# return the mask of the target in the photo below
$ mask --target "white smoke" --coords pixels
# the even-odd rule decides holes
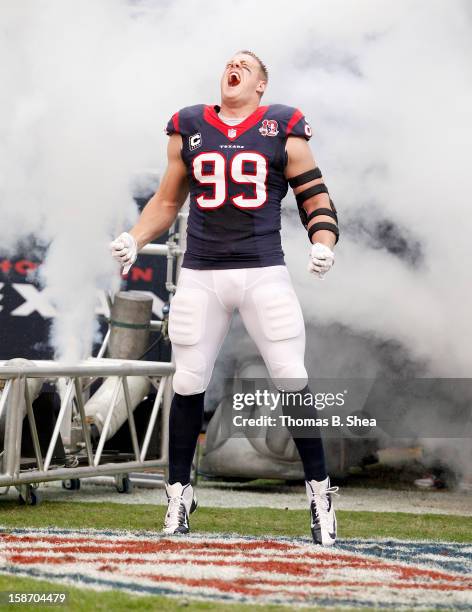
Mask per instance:
[[[307,243],[302,227],[290,224],[285,228],[287,260],[308,319],[323,323],[337,322],[363,334],[400,342],[415,359],[426,360],[436,375],[463,376],[469,373],[472,359],[468,344],[471,333],[469,270],[471,247],[468,229],[471,188],[468,178],[471,94],[471,17],[468,3],[457,0],[258,1],[126,2],[122,0],[81,0],[80,4],[51,0],[2,2],[0,40],[0,207],[2,249],[11,249],[32,232],[51,245],[41,273],[58,309],[53,340],[59,358],[77,359],[89,351],[94,331],[93,309],[96,287],[107,288],[118,275],[107,254],[108,239],[131,224],[135,210],[129,193],[129,177],[141,167],[164,168],[166,139],[162,129],[173,111],[188,104],[218,102],[220,73],[228,56],[241,47],[255,50],[269,66],[270,84],[263,103],[280,102],[300,107],[313,125],[313,149],[340,213],[343,232],[334,269],[322,284],[306,274]],[[373,228],[386,219],[416,252],[409,258],[368,240],[356,223]],[[296,207],[290,198],[285,208]]]
[[[469,204],[472,188],[467,178],[468,150],[472,129],[470,118],[472,83],[470,76],[471,22],[463,2],[363,2],[335,4],[343,9],[323,14],[312,50],[302,52],[304,74],[300,69],[295,95],[298,99],[304,91],[315,134],[313,145],[340,213],[344,234],[337,253],[337,264],[323,284],[310,283],[296,262],[298,245],[289,241],[291,270],[304,290],[304,303],[312,303],[313,313],[321,323],[336,322],[382,339],[395,339],[406,347],[414,358],[429,363],[431,373],[438,376],[468,376],[472,363],[468,340],[472,331],[472,320],[469,314],[470,292],[466,262],[471,260],[472,246],[465,227],[470,219]],[[406,238],[406,254],[394,254],[385,248],[371,248],[361,231],[355,232],[359,220],[372,225],[385,218],[394,223]],[[409,248],[420,251],[414,266],[408,256]]]

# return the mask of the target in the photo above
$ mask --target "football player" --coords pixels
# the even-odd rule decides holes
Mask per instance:
[[[218,353],[229,328],[233,311],[237,308],[248,332],[255,342],[276,385],[283,392],[294,391],[309,392],[304,362],[305,332],[302,312],[285,265],[280,236],[282,201],[290,184],[295,194],[301,220],[311,246],[307,270],[316,278],[323,279],[334,264],[333,248],[338,239],[337,214],[309,145],[311,130],[301,110],[280,104],[265,106],[260,103],[268,83],[268,72],[263,62],[252,51],[239,51],[227,63],[221,79],[221,103],[217,105],[197,105],[184,108],[173,115],[168,124],[168,165],[157,192],[148,202],[135,226],[110,243],[112,254],[127,272],[142,247],[168,230],[189,194],[190,200],[186,250],[175,296],[171,301],[169,331],[175,357],[174,391],[169,424],[169,478],[166,488],[168,503],[164,532],[168,534],[189,532],[189,516],[197,507],[190,479],[191,465],[203,419],[204,397]],[[332,487],[326,471],[322,441],[318,430],[310,437],[297,436],[294,430],[292,434],[304,468],[313,539],[318,544],[333,545],[336,537],[336,519],[331,497],[338,487]]]

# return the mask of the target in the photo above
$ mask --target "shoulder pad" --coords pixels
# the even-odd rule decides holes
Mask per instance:
[[[165,131],[167,135],[178,133],[184,135],[192,134],[200,126],[203,116],[203,111],[206,105],[200,104],[187,107],[181,109],[173,115],[167,124]]]
[[[308,141],[312,135],[312,131],[310,126],[306,120],[302,111],[294,107],[279,104],[275,104],[270,106],[265,116],[268,119],[273,119],[277,121],[279,126],[280,135],[285,138],[291,135],[294,136],[304,137]]]

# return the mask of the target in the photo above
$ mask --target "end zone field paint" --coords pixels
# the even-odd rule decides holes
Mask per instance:
[[[269,603],[347,607],[363,606],[398,609],[472,609],[472,546],[466,544],[373,540],[342,540],[333,548],[316,547],[306,538],[268,538],[205,534],[169,537],[154,533],[87,530],[33,529],[1,529],[0,534],[0,573],[50,580],[59,583],[101,590],[118,589],[143,595],[152,594],[224,602]]]

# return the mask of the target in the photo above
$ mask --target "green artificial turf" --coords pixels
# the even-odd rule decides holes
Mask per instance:
[[[49,527],[141,530],[160,531],[164,519],[165,507],[160,505],[136,504],[61,502],[45,501],[37,506],[19,506],[16,501],[0,501],[0,527]],[[393,512],[337,511],[339,538],[375,538],[424,539],[457,542],[472,542],[472,517],[431,514],[413,514]],[[200,508],[191,517],[192,532],[227,533],[237,533],[247,535],[310,536],[308,511],[254,507],[250,508]]]
[[[260,612],[290,612],[294,607],[276,605],[226,604],[220,602],[196,601],[182,597],[174,598],[150,595],[140,596],[119,591],[96,591],[59,585],[46,581],[20,577],[13,577],[0,575],[0,590],[4,599],[6,593],[11,592],[38,593],[42,592],[67,593],[67,603],[53,606],[45,606],[38,604],[20,604],[12,605],[0,604],[0,610],[19,610],[23,612],[65,612],[70,610],[76,612],[108,611],[113,612],[124,612],[128,610],[149,611],[153,610],[167,612],[183,611],[196,612],[202,611],[217,612],[223,609],[227,612],[250,612],[256,610]],[[326,610],[319,607],[304,607],[303,611]],[[347,612],[345,607],[342,612]],[[333,608],[328,609],[333,612]]]
[[[295,608],[285,606],[230,604],[216,603],[158,596],[138,596],[115,590],[105,591],[68,587],[34,579],[0,574],[0,591],[5,599],[5,592],[68,592],[68,604],[49,606],[21,604],[12,605],[0,604],[0,610],[16,610],[36,612],[49,610],[87,612],[91,610],[123,611],[128,610],[156,610],[173,612],[177,610],[202,611],[248,612],[252,610],[259,612],[288,612]],[[45,501],[37,506],[19,506],[15,500],[1,500],[0,505],[0,528],[31,527],[83,528],[160,531],[165,511],[165,506],[106,503],[57,502]],[[472,542],[472,517],[378,512],[337,511],[340,538],[377,538],[422,539],[458,542]],[[253,508],[201,508],[191,517],[192,532],[231,533],[248,535],[297,536],[309,536],[308,512],[301,510],[284,510],[257,507]],[[319,607],[309,607],[302,610],[325,610]]]

